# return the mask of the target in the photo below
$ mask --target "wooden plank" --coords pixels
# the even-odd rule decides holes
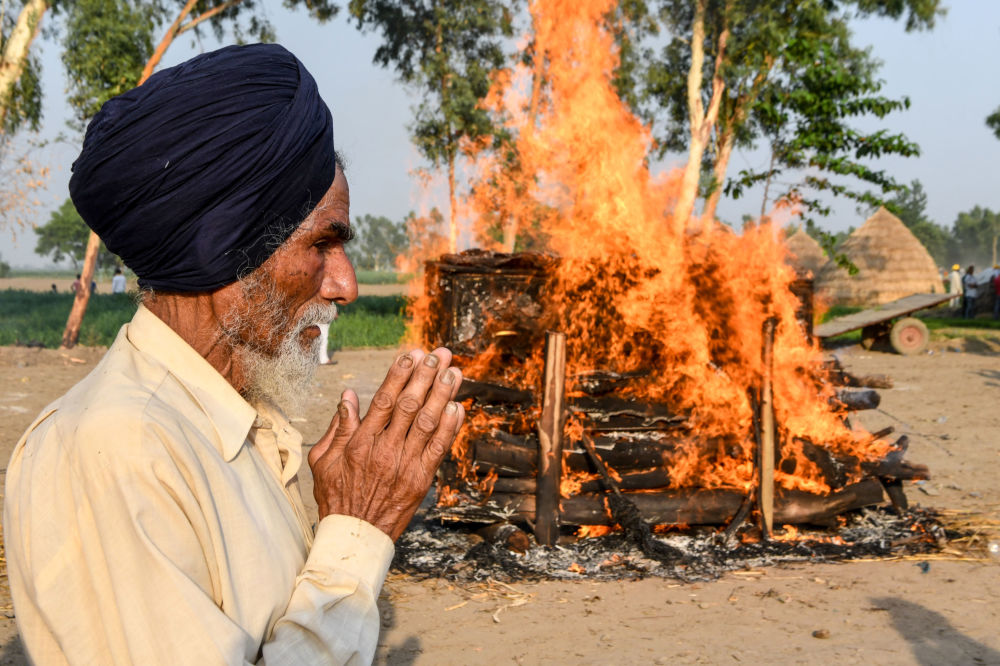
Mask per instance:
[[[831,337],[883,322],[943,303],[954,297],[951,293],[942,294],[914,294],[883,305],[833,319],[818,326],[814,330],[814,336],[821,338]]]
[[[537,507],[534,532],[538,543],[547,546],[554,546],[559,535],[559,501],[562,461],[562,445],[565,416],[565,386],[566,338],[564,333],[549,331],[546,336],[542,410],[538,426],[539,436],[537,483],[536,497]]]
[[[773,349],[777,320],[773,317],[766,320],[763,325],[763,340],[762,359],[763,371],[760,406],[760,447],[758,451],[758,497],[761,514],[761,531],[765,539],[770,538],[774,525],[774,505],[775,429],[775,420],[772,389],[773,359]]]

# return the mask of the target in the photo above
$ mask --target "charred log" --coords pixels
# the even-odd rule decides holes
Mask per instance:
[[[531,540],[528,534],[512,523],[506,522],[496,522],[475,532],[486,541],[494,545],[501,545],[514,552],[524,554],[531,546]]]
[[[649,371],[638,371],[626,373],[619,373],[604,371],[592,371],[585,373],[577,374],[570,379],[570,384],[574,389],[594,396],[603,395],[620,390],[636,380],[649,375]]]
[[[887,375],[880,374],[866,375],[855,375],[844,369],[838,360],[834,359],[823,363],[823,368],[828,374],[830,382],[838,386],[858,388],[888,389],[893,388],[893,380]]]
[[[622,492],[638,510],[643,520],[650,524],[679,525],[724,525],[730,523],[738,513],[745,497],[741,491],[724,489],[680,489],[654,493],[642,492]],[[879,480],[868,479],[827,495],[817,495],[801,491],[779,490],[776,495],[774,520],[776,525],[791,524],[809,524],[827,526],[835,523],[838,515],[848,511],[880,503],[886,500]],[[523,524],[534,520],[536,503],[533,494],[495,493],[483,505],[469,504],[437,509],[436,515],[445,519],[475,522],[493,522],[504,519]],[[581,494],[560,500],[560,520],[563,525],[614,525],[605,494]]]
[[[870,389],[865,389],[861,390],[837,390],[836,397],[831,399],[831,404],[835,406],[843,405],[848,411],[857,411],[875,409],[880,405],[881,396],[878,392]]]
[[[520,407],[527,407],[534,404],[534,397],[531,392],[503,386],[497,384],[469,379],[463,379],[462,385],[456,395],[455,400],[461,402],[471,398],[479,403],[492,404],[516,405]]]

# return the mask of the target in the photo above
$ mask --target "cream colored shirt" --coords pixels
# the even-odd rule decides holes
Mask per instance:
[[[45,409],[16,447],[7,471],[4,532],[9,577],[18,626],[31,659],[38,664],[357,664],[372,661],[380,627],[376,601],[393,553],[392,540],[362,519],[328,515],[312,535],[296,481],[301,461],[301,437],[276,410],[251,406],[197,353],[151,312],[141,307],[96,368],[64,396]]]

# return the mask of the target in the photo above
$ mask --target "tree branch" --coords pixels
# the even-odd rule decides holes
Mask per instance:
[[[178,29],[175,36],[178,36],[195,27],[199,24],[228,9],[242,2],[242,0],[230,0],[209,10],[200,14],[197,18],[193,19]]]
[[[147,62],[139,79],[138,85],[141,85],[149,78],[176,36],[181,25],[184,20],[192,10],[199,0],[188,0],[175,20],[168,29],[157,46],[153,54]]]

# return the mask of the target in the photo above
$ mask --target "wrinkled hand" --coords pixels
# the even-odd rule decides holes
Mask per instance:
[[[327,432],[309,453],[308,460],[314,479],[314,493],[321,519],[331,513],[358,517],[381,529],[395,541],[405,529],[433,481],[434,475],[464,421],[464,407],[452,401],[462,381],[461,370],[449,367],[452,355],[448,349],[440,348],[429,354],[417,349],[398,358],[373,398],[368,413],[360,420],[358,396],[352,391],[346,391]]]

